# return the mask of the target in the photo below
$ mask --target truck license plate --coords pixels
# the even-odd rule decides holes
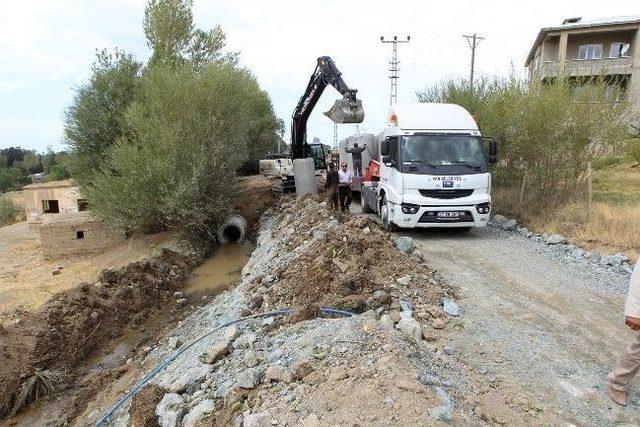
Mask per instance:
[[[443,182],[443,188],[452,188],[454,186],[454,182],[452,181],[446,180],[444,181]]]
[[[444,218],[457,218],[459,217],[461,213],[456,211],[442,211],[444,212],[439,212],[437,213],[437,217]]]

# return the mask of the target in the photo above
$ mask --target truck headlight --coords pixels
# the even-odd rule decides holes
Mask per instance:
[[[417,205],[406,204],[402,204],[401,207],[403,213],[406,214],[415,214],[419,211],[420,207]]]
[[[490,203],[486,202],[488,203],[483,203],[476,205],[476,209],[479,214],[488,214],[490,211],[491,207]]]

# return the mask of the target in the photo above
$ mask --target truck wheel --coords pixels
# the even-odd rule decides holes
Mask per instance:
[[[389,219],[389,205],[386,199],[386,196],[383,196],[381,203],[380,211],[380,215],[383,225],[384,229],[391,232],[396,231],[398,227]]]
[[[361,199],[360,201],[362,213],[368,214],[366,213],[372,213],[373,211],[370,206],[366,203],[365,198],[362,192],[361,193]]]

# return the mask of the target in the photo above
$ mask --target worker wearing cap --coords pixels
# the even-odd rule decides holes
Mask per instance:
[[[326,197],[327,209],[330,211],[334,211],[338,209],[339,178],[338,173],[335,169],[335,165],[332,161],[328,166],[329,168],[326,179],[325,184]]]
[[[636,263],[635,267],[632,273],[625,308],[625,323],[634,331],[634,335],[629,345],[609,375],[609,395],[614,402],[622,406],[626,406],[628,402],[626,387],[640,369],[640,258]]]
[[[338,172],[339,180],[339,195],[340,207],[342,212],[348,211],[351,203],[352,198],[351,189],[351,185],[353,178],[352,173],[347,170],[347,164],[348,163],[344,162],[341,164],[341,168]]]

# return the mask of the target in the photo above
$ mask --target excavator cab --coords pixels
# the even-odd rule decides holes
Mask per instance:
[[[326,116],[336,123],[344,124],[355,123],[361,123],[364,119],[364,111],[362,105],[362,101],[356,98],[354,89],[345,94],[342,99],[337,100],[331,108],[330,110],[324,113]]]
[[[314,162],[314,170],[325,170],[327,166],[326,161],[326,157],[327,153],[324,144],[312,143],[307,145],[307,155],[313,158]]]

